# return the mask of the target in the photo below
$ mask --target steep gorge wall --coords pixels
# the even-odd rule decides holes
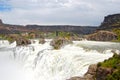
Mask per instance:
[[[27,26],[19,25],[14,25],[6,24],[2,23],[2,21],[0,18],[0,33],[3,34],[15,33],[24,32],[37,32],[35,31],[49,32],[61,31],[66,32],[71,32],[79,34],[87,34],[92,33],[99,27],[93,26],[80,26],[66,25],[25,25]]]
[[[99,28],[102,29],[109,29],[116,28],[120,28],[120,14],[112,14],[114,15],[109,15],[105,17],[103,22],[101,24]]]

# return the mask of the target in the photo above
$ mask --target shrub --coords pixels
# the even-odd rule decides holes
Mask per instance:
[[[103,61],[105,62],[98,63],[98,67],[99,66],[110,68],[118,68],[118,66],[117,66],[120,62],[120,56],[116,54],[114,54],[112,58],[108,58],[110,59]]]
[[[108,58],[110,59],[103,61],[105,62],[101,62],[97,64],[98,68],[101,67],[105,68],[106,69],[111,68],[112,69],[112,73],[107,75],[108,76],[104,76],[105,78],[105,80],[120,80],[120,55],[116,54],[114,54],[112,58]],[[100,77],[100,76],[99,75],[99,77]]]
[[[106,79],[107,80],[120,80],[120,70],[118,70],[112,73],[112,74],[107,76]]]

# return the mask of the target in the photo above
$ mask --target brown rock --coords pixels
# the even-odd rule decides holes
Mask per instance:
[[[43,38],[39,39],[39,43],[42,44],[46,43],[45,42],[45,40],[46,39]]]
[[[102,31],[99,31],[95,33],[85,36],[86,39],[89,40],[102,41],[109,41],[116,40],[117,39],[117,35],[114,33],[109,31],[105,31],[101,30]]]
[[[69,79],[67,80],[87,80],[85,78],[79,77],[73,77]]]
[[[17,40],[16,38],[17,45],[26,45],[31,44],[30,40],[23,38],[18,38]]]
[[[87,72],[84,76],[85,77],[73,77],[67,80],[95,80],[96,71],[97,69],[97,65],[95,64],[91,65],[90,65]]]
[[[109,29],[116,28],[120,28],[120,14],[112,14],[114,15],[109,15],[105,17],[103,22],[101,23],[100,28],[101,29]]]
[[[6,36],[9,41],[11,42],[16,41],[17,43],[17,45],[27,45],[31,43],[32,42],[28,39],[17,34],[10,34]]]
[[[95,78],[97,67],[97,65],[95,64],[91,64],[93,65],[90,65],[87,72],[84,76],[85,79],[88,80],[94,80]]]
[[[96,74],[97,66],[96,64],[91,64],[93,65],[90,65],[88,70],[86,74],[85,75],[89,74],[93,75]]]
[[[105,80],[106,76],[113,73],[113,69],[109,68],[98,67],[100,68],[97,69],[96,76],[96,80]]]
[[[54,49],[59,49],[63,46],[67,44],[72,43],[72,41],[68,39],[63,38],[59,37],[61,38],[57,38],[52,41],[51,41],[50,45],[53,46]]]
[[[88,75],[85,77],[73,77],[67,80],[93,80],[95,79],[91,76],[93,75],[88,74],[90,75]]]
[[[0,24],[3,24],[2,20],[0,18]]]

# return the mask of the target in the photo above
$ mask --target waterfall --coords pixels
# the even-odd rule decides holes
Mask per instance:
[[[18,76],[19,76],[18,79],[8,79],[11,80],[19,80],[19,77],[22,76],[25,78],[20,80],[65,80],[71,78],[69,77],[78,76],[82,76],[87,72],[89,65],[104,61],[104,60],[109,58],[112,57],[113,54],[111,50],[116,50],[118,53],[120,44],[119,43],[105,42],[86,41],[74,41],[73,44],[67,45],[63,47],[59,50],[54,50],[51,45],[50,47],[50,42],[48,39],[45,44],[38,44],[38,42],[30,44],[31,45],[25,46],[18,46],[8,51],[4,51],[5,55],[4,57],[8,56],[7,57],[7,59],[12,60],[10,61],[15,63],[11,65],[18,68],[14,70],[22,70]],[[2,55],[2,53],[4,52],[0,51],[0,55]],[[1,63],[0,66],[2,66]],[[5,71],[6,73],[8,72],[6,71]],[[1,77],[0,78],[2,80]],[[8,80],[7,78],[6,80]]]

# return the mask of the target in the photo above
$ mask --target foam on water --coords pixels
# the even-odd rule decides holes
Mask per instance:
[[[106,59],[107,59],[113,55],[113,54],[111,51],[112,49],[119,50],[118,48],[115,48],[115,45],[119,46],[119,43],[104,42],[100,43],[102,42],[78,41],[74,41],[74,43],[63,47],[59,50],[53,50],[51,46],[49,45],[51,41],[47,40],[48,41],[44,44],[38,44],[38,41],[35,42],[37,43],[34,43],[28,46],[22,46],[16,47],[12,50],[10,50],[10,52],[3,51],[7,54],[6,55],[1,57],[0,58],[7,57],[8,61],[7,63],[4,63],[4,59],[6,60],[6,58],[4,58],[3,61],[0,61],[4,64],[7,64],[13,67],[13,73],[11,74],[15,75],[18,74],[17,78],[19,79],[8,78],[10,79],[9,80],[18,80],[20,79],[19,76],[20,77],[24,78],[20,80],[65,80],[71,78],[69,77],[78,76],[82,76],[87,72],[89,65],[98,63],[99,62],[103,61]],[[104,51],[99,51],[99,47],[101,50],[102,47],[105,47]],[[7,71],[3,69],[4,73],[7,73]],[[84,49],[86,48],[89,48],[89,50]],[[94,49],[94,46],[97,46],[98,48],[97,48],[95,47]],[[1,52],[0,56],[1,56],[3,52]],[[109,46],[113,45],[114,46],[110,47]],[[7,68],[7,66],[5,67],[4,65],[4,68]],[[8,80],[7,78],[3,80]],[[0,66],[2,66],[1,64],[0,62]],[[107,48],[108,46],[110,48]],[[7,74],[6,76],[8,76]],[[0,78],[2,80],[1,78],[0,76]],[[9,58],[8,57],[9,55]],[[9,62],[10,61],[12,62]]]

